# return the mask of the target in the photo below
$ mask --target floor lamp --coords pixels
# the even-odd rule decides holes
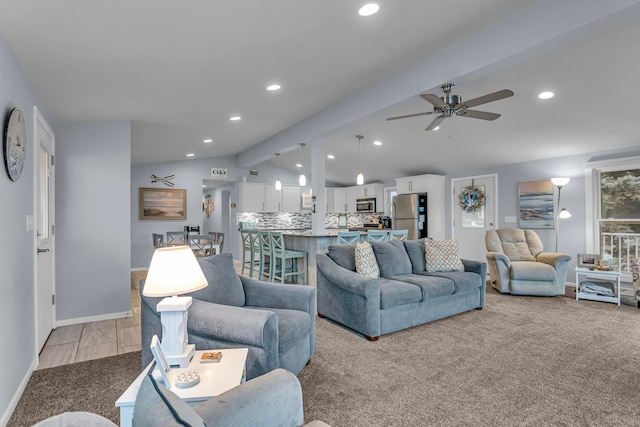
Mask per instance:
[[[552,183],[558,188],[558,192],[557,207],[560,210],[554,219],[555,223],[555,252],[559,251],[558,250],[558,237],[559,219],[565,219],[571,217],[571,213],[565,208],[560,208],[561,188],[567,184],[571,180],[567,176],[562,178],[551,178]]]
[[[208,283],[192,250],[189,246],[169,247],[157,248],[153,255],[145,281],[143,295],[153,297],[166,297],[157,304],[157,311],[161,313],[162,335],[162,341],[161,346],[169,365],[177,365],[181,367],[186,367],[195,352],[195,346],[188,343],[187,321],[188,315],[188,309],[192,303],[192,296],[177,296],[207,287]]]

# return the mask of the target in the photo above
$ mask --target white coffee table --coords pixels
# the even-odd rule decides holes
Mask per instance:
[[[243,348],[196,351],[188,367],[184,368],[172,368],[172,377],[170,390],[180,397],[191,406],[195,406],[200,403],[220,394],[244,382],[246,377],[245,368],[248,349]],[[152,361],[120,397],[115,404],[120,410],[120,425],[128,427],[132,425],[133,412],[136,398],[140,385],[153,363]],[[175,386],[175,379],[178,374],[186,371],[194,371],[198,373],[201,379],[199,383],[189,388],[182,388]],[[200,363],[200,356],[206,351],[221,351],[223,355],[219,363]],[[163,383],[160,375],[157,371],[153,374],[157,381]]]

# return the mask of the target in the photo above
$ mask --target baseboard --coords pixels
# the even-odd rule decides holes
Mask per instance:
[[[7,425],[14,411],[17,406],[24,391],[32,374],[35,370],[37,366],[38,362],[37,356],[32,362],[29,368],[19,386],[5,411],[0,419],[0,425],[5,426]]]
[[[131,268],[130,270],[131,272],[140,271],[144,271],[148,270],[148,267],[141,267],[137,268]]]
[[[127,312],[111,313],[94,316],[61,320],[56,321],[55,326],[56,327],[66,326],[100,321],[109,320],[128,317],[132,317],[132,311],[125,311]]]

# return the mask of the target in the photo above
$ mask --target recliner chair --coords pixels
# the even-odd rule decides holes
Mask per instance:
[[[485,234],[485,242],[488,253],[486,255],[490,277],[490,282],[493,287],[502,293],[510,293],[516,295],[555,296],[565,294],[565,283],[568,265],[571,256],[560,253],[543,252],[543,246],[539,237],[534,231],[511,228],[491,230]]]

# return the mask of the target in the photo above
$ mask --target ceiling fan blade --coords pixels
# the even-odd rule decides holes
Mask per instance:
[[[435,130],[446,117],[445,115],[441,115],[441,116],[436,117],[426,129],[425,128],[426,131]]]
[[[487,120],[495,120],[501,116],[500,114],[481,111],[475,110],[466,110],[466,111],[459,113],[460,116],[473,118]]]
[[[400,116],[392,117],[385,119],[388,121],[392,120],[401,119],[425,115],[433,114],[433,112],[424,112],[422,113],[418,113]]]
[[[420,96],[425,100],[437,107],[444,105],[446,105],[444,101],[441,98],[434,94],[421,94]]]
[[[505,89],[469,100],[463,103],[468,107],[472,107],[510,97],[514,95],[513,91]]]

